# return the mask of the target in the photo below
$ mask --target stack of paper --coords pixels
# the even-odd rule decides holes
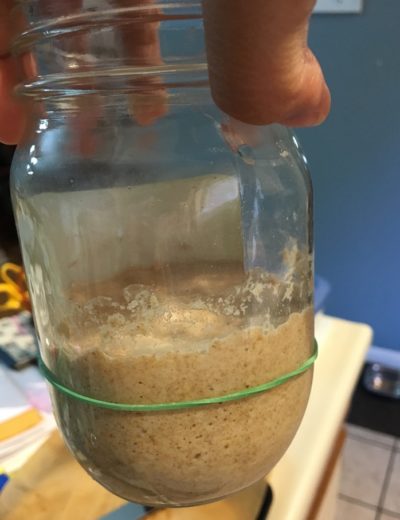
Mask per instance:
[[[47,438],[49,434],[54,428],[54,419],[52,415],[44,413],[32,407],[23,393],[9,376],[6,369],[0,366],[0,466],[2,466],[4,461],[14,454]]]

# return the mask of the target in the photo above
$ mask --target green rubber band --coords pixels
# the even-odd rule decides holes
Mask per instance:
[[[285,383],[289,380],[307,371],[315,362],[318,356],[318,345],[315,339],[313,353],[301,366],[294,370],[267,383],[240,391],[221,396],[188,401],[153,404],[136,404],[114,403],[100,400],[83,395],[65,386],[58,381],[56,376],[52,373],[44,363],[39,355],[39,367],[42,373],[49,383],[58,390],[66,395],[82,402],[110,410],[126,412],[151,412],[170,411],[225,403],[242,399],[258,394],[263,393]]]

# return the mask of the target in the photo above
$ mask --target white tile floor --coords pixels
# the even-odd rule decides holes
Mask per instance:
[[[348,424],[348,435],[344,449],[342,473],[340,488],[337,504],[336,520],[385,520],[400,519],[400,439]]]

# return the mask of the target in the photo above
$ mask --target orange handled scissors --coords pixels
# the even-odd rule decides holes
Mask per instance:
[[[0,311],[14,311],[29,310],[31,309],[28,291],[27,292],[25,274],[21,266],[11,263],[5,263],[0,268]]]

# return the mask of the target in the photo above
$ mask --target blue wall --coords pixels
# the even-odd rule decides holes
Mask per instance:
[[[309,160],[315,189],[316,270],[332,282],[333,290],[326,309],[329,313],[350,319],[370,323],[375,329],[375,344],[400,350],[400,0],[365,0],[364,14],[358,15],[316,15],[312,20],[310,43],[323,65],[333,98],[332,112],[327,122],[322,127],[297,131]]]

